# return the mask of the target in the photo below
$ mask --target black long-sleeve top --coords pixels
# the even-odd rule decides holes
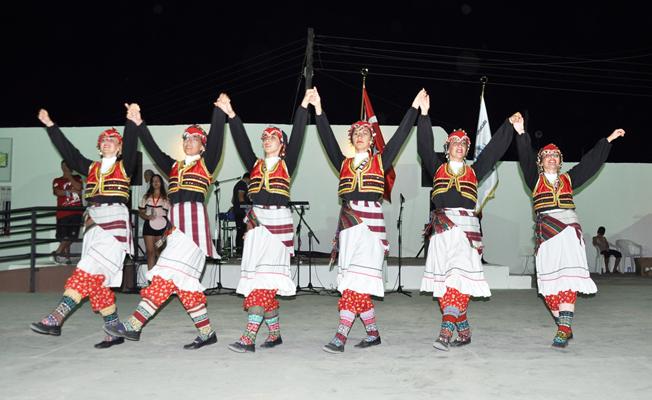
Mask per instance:
[[[292,176],[297,165],[298,159],[305,134],[305,129],[307,124],[308,112],[307,108],[299,106],[295,114],[291,134],[285,152],[285,156],[284,160],[290,177]],[[229,120],[229,126],[237,150],[240,157],[246,168],[251,171],[258,159],[255,154],[250,141],[248,137],[242,120],[237,115]],[[289,201],[287,197],[280,194],[268,192],[263,186],[260,191],[252,195],[250,199],[254,205],[266,205],[287,206]]]
[[[384,172],[391,168],[402,147],[409,135],[416,119],[418,110],[414,107],[410,107],[404,116],[395,133],[386,144],[381,154],[383,168]],[[341,150],[329,123],[325,111],[321,115],[316,115],[316,123],[319,135],[331,163],[336,170],[340,171],[343,162],[346,158]],[[360,192],[356,186],[354,191],[345,194],[340,197],[347,201],[377,201],[382,198],[382,194],[374,193]]]
[[[91,165],[93,161],[83,156],[80,152],[65,136],[59,127],[56,125],[46,128],[49,138],[60,154],[68,166],[75,171],[82,175],[87,176]],[[123,135],[122,153],[118,161],[122,161],[127,176],[130,177],[136,162],[137,142],[137,126],[131,121],[127,119]],[[96,196],[92,199],[94,203],[126,203],[126,199],[119,196]]]
[[[490,141],[485,147],[472,166],[470,166],[474,171],[479,184],[491,171],[494,166],[500,159],[508,149],[513,139],[513,127],[507,119],[492,136]],[[447,162],[445,158],[435,152],[432,125],[430,117],[421,115],[418,120],[417,137],[418,153],[429,175],[434,177],[437,170],[441,165]],[[444,193],[439,194],[432,200],[436,208],[458,208],[475,209],[477,203],[465,197],[464,197],[456,190],[451,189]]]
[[[220,160],[223,147],[224,129],[226,116],[222,110],[215,106],[213,111],[210,128],[204,154],[203,152],[202,157],[209,173],[213,174]],[[167,171],[168,177],[176,160],[161,150],[153,138],[144,121],[139,127],[138,131],[141,141],[151,157],[159,168],[163,171]],[[204,194],[197,192],[180,189],[178,192],[169,195],[169,199],[172,204],[189,201],[194,202],[204,202],[205,198]]]
[[[611,143],[605,138],[601,138],[591,150],[584,155],[578,164],[573,167],[567,172],[571,179],[573,190],[577,189],[589,180],[597,172],[607,159],[611,148]],[[517,137],[516,141],[519,158],[519,163],[524,176],[525,182],[530,189],[534,190],[540,175],[538,170],[537,161],[537,154],[531,144],[531,139],[528,133],[526,132]]]

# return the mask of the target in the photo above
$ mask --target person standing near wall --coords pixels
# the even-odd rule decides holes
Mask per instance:
[[[392,166],[402,146],[410,134],[420,106],[427,94],[424,89],[418,93],[393,136],[382,151],[374,153],[374,137],[377,133],[368,121],[354,122],[348,132],[350,142],[355,149],[355,156],[347,159],[340,149],[322,106],[319,94],[315,88],[315,96],[310,100],[316,111],[316,122],[320,138],[333,167],[340,171],[338,195],[343,200],[335,236],[331,264],[337,259],[338,271],[338,291],[342,294],[338,304],[339,322],[336,334],[322,349],[327,352],[336,354],[343,353],[349,332],[357,316],[361,317],[367,336],[354,347],[365,348],[382,344],[376,321],[375,308],[370,296],[384,297],[384,286],[382,275],[384,258],[389,250],[382,207],[382,201],[385,188],[385,171]]]
[[[516,113],[501,125],[472,166],[468,166],[465,161],[471,142],[465,131],[458,129],[449,134],[444,146],[446,161],[435,154],[432,124],[428,113],[430,104],[429,95],[423,102],[417,128],[418,153],[433,181],[431,200],[435,207],[426,235],[430,237],[421,291],[433,293],[433,297],[438,298],[442,316],[440,331],[433,345],[437,350],[448,351],[450,346],[457,347],[471,343],[471,331],[467,316],[468,303],[471,297],[490,297],[491,293],[485,278],[481,259],[483,248],[481,229],[475,211],[477,200],[477,187],[507,150],[514,138],[512,124],[523,123],[520,114]],[[451,342],[455,329],[458,336]]]
[[[114,293],[110,289],[122,285],[123,260],[126,254],[133,254],[133,243],[129,218],[129,211],[125,205],[129,200],[129,188],[130,178],[127,171],[132,171],[136,160],[137,128],[135,124],[127,120],[123,138],[115,128],[104,130],[98,137],[97,147],[102,160],[93,162],[82,155],[68,140],[54,123],[46,110],[42,109],[38,115],[39,120],[47,127],[47,132],[52,142],[70,168],[88,177],[84,196],[89,205],[84,220],[84,234],[81,259],[72,275],[66,282],[62,299],[53,311],[39,322],[31,324],[30,328],[35,332],[57,336],[61,335],[61,327],[66,318],[80,303],[85,297],[89,297],[92,309],[102,315],[105,329],[119,323]],[[95,348],[106,348],[123,343],[123,339],[113,335],[107,335],[102,342],[96,344]]]
[[[56,210],[56,237],[60,242],[59,247],[53,252],[56,263],[62,259],[68,264],[71,262],[70,257],[70,247],[73,241],[78,239],[79,230],[82,222],[82,217],[83,211],[79,210]],[[57,199],[57,207],[82,207],[81,193],[83,188],[81,175],[73,174],[64,160],[61,160],[61,167],[63,175],[53,180],[53,194]]]
[[[584,155],[578,164],[565,173],[560,173],[563,159],[560,149],[555,144],[548,144],[535,153],[532,147],[529,134],[525,132],[523,125],[519,125],[517,129],[518,135],[516,140],[520,164],[525,182],[532,191],[533,205],[536,216],[535,239],[536,243],[535,252],[538,289],[555,320],[558,329],[551,344],[555,348],[565,348],[573,336],[572,327],[577,293],[591,294],[597,292],[597,287],[590,277],[582,231],[575,209],[573,192],[589,180],[597,172],[607,159],[611,148],[611,142],[625,134],[624,129],[616,129],[606,138],[601,139],[589,152]]]
[[[139,205],[139,216],[145,220],[143,227],[143,236],[146,248],[148,270],[152,269],[158,259],[160,247],[155,245],[163,236],[169,222],[167,216],[171,207],[167,196],[167,192],[162,177],[157,174],[153,174],[149,179],[149,189],[141,199]]]
[[[605,267],[606,273],[609,273],[609,260],[610,256],[615,256],[615,261],[613,273],[619,272],[619,266],[622,256],[622,254],[618,251],[610,248],[609,242],[604,235],[606,231],[605,227],[600,226],[597,231],[597,235],[592,238],[592,243],[600,250],[600,254],[604,257]]]
[[[233,109],[228,97],[219,105],[229,117],[229,125],[236,148],[246,168],[250,168],[250,179],[248,187],[248,195],[253,205],[246,215],[247,232],[244,237],[244,244],[241,265],[241,274],[236,292],[245,296],[243,307],[248,314],[248,322],[245,330],[239,339],[227,347],[232,351],[242,353],[255,351],[255,342],[258,330],[264,321],[270,332],[261,347],[272,348],[283,343],[280,330],[279,317],[279,303],[275,296],[292,296],[296,294],[296,288],[290,274],[290,265],[291,257],[294,253],[294,232],[293,221],[289,207],[291,178],[296,168],[307,124],[309,98],[314,95],[314,89],[308,89],[294,116],[293,126],[289,143],[284,132],[276,127],[267,127],[261,136],[264,158],[260,159],[256,157],[242,122]]]
[[[211,238],[209,220],[204,203],[210,185],[213,180],[212,175],[221,159],[225,118],[224,113],[216,106],[213,111],[210,131],[208,135],[199,125],[192,125],[186,128],[183,134],[184,159],[176,161],[159,148],[141,117],[140,108],[135,108],[127,117],[137,125],[140,138],[144,146],[161,171],[169,171],[169,188],[168,195],[171,206],[168,216],[172,227],[165,233],[166,244],[156,264],[146,275],[151,284],[140,292],[142,299],[130,318],[123,323],[106,328],[107,333],[135,341],[140,340],[141,332],[144,326],[156,313],[172,294],[176,293],[184,308],[192,320],[198,332],[198,336],[190,343],[183,346],[184,349],[191,350],[217,343],[216,333],[211,326],[206,307],[207,300],[203,292],[205,288],[199,281],[204,269],[206,257],[219,258]]]
[[[241,255],[242,253],[244,241],[244,237],[246,230],[246,225],[245,221],[246,213],[246,209],[241,206],[251,205],[251,201],[247,195],[248,187],[250,180],[250,173],[246,172],[238,182],[234,185],[231,202],[232,204],[232,211],[235,219],[236,227],[236,241],[235,239],[236,246],[235,253]]]

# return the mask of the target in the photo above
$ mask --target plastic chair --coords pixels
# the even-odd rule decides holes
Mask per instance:
[[[620,239],[616,240],[616,244],[622,254],[622,271],[627,272],[635,272],[635,268],[634,259],[642,256],[642,246],[630,240]],[[628,258],[630,262],[628,267],[627,262]]]

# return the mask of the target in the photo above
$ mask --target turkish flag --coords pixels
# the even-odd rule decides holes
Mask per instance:
[[[381,154],[385,146],[385,142],[381,130],[374,112],[365,86],[363,86],[363,96],[364,110],[367,121],[372,125],[376,135],[374,139],[374,145]],[[384,199],[391,202],[391,193],[396,176],[394,169],[391,167],[385,171],[385,178]]]

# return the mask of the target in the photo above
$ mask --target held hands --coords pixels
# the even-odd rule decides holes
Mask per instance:
[[[320,96],[316,87],[313,87],[313,89],[309,89],[306,93],[306,96],[308,96],[308,91],[312,91],[308,99],[309,104],[311,104],[315,107],[315,111],[316,115],[321,115],[323,111],[322,109],[321,100]]]
[[[413,102],[412,105],[413,108],[417,109],[421,108],[421,115],[427,116],[430,107],[430,103],[429,96],[425,89],[422,88],[418,93]]]
[[[307,108],[310,103],[311,105],[311,98],[314,97],[314,93],[316,92],[316,89],[312,88],[313,89],[307,89],[305,93],[305,95],[301,103],[301,105],[303,108]]]
[[[524,125],[524,119],[520,113],[518,112],[517,112],[510,117],[509,118],[509,122],[511,123],[518,134],[521,135],[525,132]]]
[[[38,118],[46,127],[50,127],[54,125],[54,123],[50,118],[49,113],[44,109],[40,109],[38,114]]]
[[[221,93],[218,98],[214,103],[215,106],[219,108],[230,118],[235,118],[236,114],[231,104],[231,101],[229,97],[226,93]]]
[[[126,117],[129,121],[130,120],[136,124],[137,126],[141,125],[143,121],[142,118],[139,105],[135,103],[124,103],[126,110],[127,108],[127,113]]]
[[[625,135],[626,131],[620,128],[615,130],[607,137],[608,142],[611,142],[616,139]]]

